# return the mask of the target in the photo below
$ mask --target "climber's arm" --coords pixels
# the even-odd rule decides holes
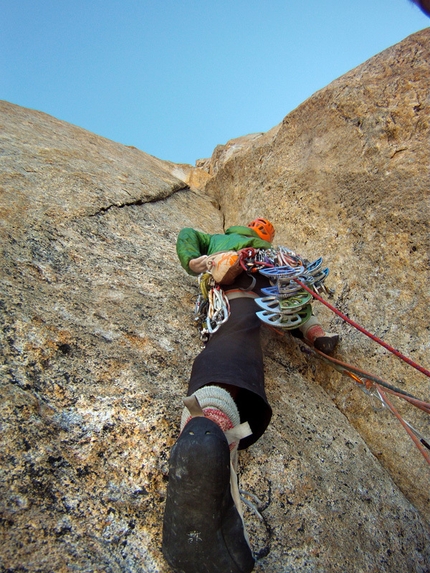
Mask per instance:
[[[176,246],[177,253],[182,266],[189,274],[196,275],[206,270],[206,266],[205,262],[209,246],[211,235],[189,228],[184,228],[179,233]]]

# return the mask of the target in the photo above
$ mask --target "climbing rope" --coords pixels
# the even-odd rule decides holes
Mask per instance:
[[[299,316],[306,306],[310,309],[310,302],[300,297],[305,293],[322,303],[349,324],[388,350],[396,356],[420,372],[430,377],[430,371],[410,359],[375,335],[369,332],[325,300],[319,293],[322,291],[331,294],[325,286],[324,281],[328,274],[328,268],[322,269],[322,257],[311,263],[287,249],[282,247],[275,251],[267,251],[256,256],[255,260],[264,260],[269,268],[257,267],[261,274],[276,282],[276,286],[261,290],[268,296],[256,300],[257,304],[263,308],[263,312],[257,312],[258,317],[272,327],[282,327],[282,329],[297,328],[297,322],[292,321],[292,316]],[[337,369],[351,378],[368,394],[375,396],[397,419],[408,434],[429,465],[430,463],[430,444],[413,426],[402,417],[389,399],[387,394],[391,394],[430,414],[430,404],[416,398],[405,392],[386,383],[380,378],[348,364],[339,361],[324,354],[316,349],[312,350]],[[303,315],[303,324],[310,318]],[[251,257],[247,261],[247,266],[251,267]]]
[[[404,400],[428,414],[430,414],[430,403],[421,400],[404,391],[389,384],[380,378],[357,367],[346,363],[327,355],[316,349],[309,347],[307,351],[316,355],[324,361],[332,366],[338,371],[354,380],[366,394],[373,396],[380,400],[383,406],[388,408],[397,419],[408,434],[426,461],[430,466],[430,442],[423,437],[413,426],[402,417],[387,396],[387,393]],[[280,330],[278,334],[283,334]]]
[[[303,282],[296,278],[292,279],[302,288],[309,292],[314,298],[322,303],[345,321],[364,334],[382,346],[414,368],[429,377],[430,377],[430,371],[416,363],[407,357],[375,335],[369,332],[354,321],[352,320],[324,299],[317,293],[313,291]]]

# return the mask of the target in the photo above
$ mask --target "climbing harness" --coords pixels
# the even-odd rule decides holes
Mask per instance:
[[[262,310],[256,313],[259,319],[266,324],[288,330],[295,329],[307,322],[312,315],[311,303],[313,297],[294,280],[298,278],[317,293],[321,292],[330,293],[323,283],[330,272],[328,268],[322,268],[323,258],[319,257],[312,263],[284,246],[276,248],[266,249],[245,248],[238,251],[240,267],[251,276],[255,273],[259,272],[268,278],[272,286],[261,289],[265,296],[255,298],[256,303]],[[210,271],[199,274],[199,293],[195,307],[195,320],[199,325],[201,341],[207,342],[211,334],[215,333],[228,319],[230,312],[230,307],[228,297],[221,287],[215,280]]]

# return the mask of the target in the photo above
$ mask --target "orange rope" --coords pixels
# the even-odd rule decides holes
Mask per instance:
[[[373,387],[376,388],[382,400],[399,421],[429,465],[430,465],[430,456],[423,444],[428,445],[424,440],[420,441],[412,431],[408,425],[391,403],[386,396],[385,392],[392,394],[407,401],[412,405],[430,414],[430,403],[425,402],[403,391],[388,384],[379,377],[369,373],[359,368],[346,363],[327,355],[316,349],[308,345],[309,351],[318,356],[337,370],[343,374],[347,375],[357,383],[369,390]],[[269,326],[269,328],[284,337],[285,333],[273,327]]]

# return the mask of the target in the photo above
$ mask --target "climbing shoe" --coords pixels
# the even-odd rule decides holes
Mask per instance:
[[[250,573],[254,566],[254,560],[247,538],[242,519],[232,498],[230,484],[231,471],[230,458],[230,449],[224,433],[215,422],[205,417],[193,417],[186,425],[171,452],[169,467],[169,478],[165,511],[164,515],[162,551],[165,558],[176,573]]]
[[[305,340],[309,345],[313,346],[318,350],[329,355],[333,353],[339,341],[339,334],[326,333],[320,324],[317,318],[313,315],[304,325],[299,328],[303,335]]]
[[[329,355],[333,353],[339,341],[339,335],[335,334],[325,333],[324,335],[315,338],[313,344],[315,348],[325,354]]]

